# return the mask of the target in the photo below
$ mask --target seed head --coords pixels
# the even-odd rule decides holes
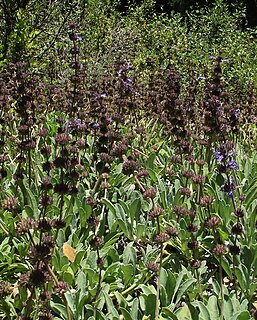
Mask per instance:
[[[234,234],[241,235],[243,232],[243,227],[241,223],[239,222],[237,222],[237,223],[233,225],[231,229],[231,233]]]
[[[194,174],[196,175],[193,175],[192,179],[194,183],[199,185],[203,184],[205,180],[204,176],[198,174]]]
[[[234,213],[238,218],[242,218],[244,215],[244,211],[241,209],[237,209]]]
[[[68,287],[67,283],[63,281],[59,281],[57,285],[54,286],[54,291],[62,296],[63,296],[68,289]]]
[[[213,203],[214,199],[212,196],[207,195],[207,196],[202,197],[200,200],[200,206],[204,207],[208,207],[209,205]]]
[[[155,262],[151,261],[147,261],[146,263],[146,267],[150,270],[157,273],[159,271],[159,267]]]
[[[2,208],[3,210],[7,210],[13,212],[16,210],[17,210],[18,206],[18,200],[15,196],[12,196],[5,198],[2,203]]]
[[[158,234],[154,237],[154,241],[158,243],[163,243],[167,242],[170,238],[170,236],[166,233],[162,232]]]
[[[64,146],[68,144],[70,140],[70,136],[66,133],[60,133],[56,135],[55,140],[57,144]]]
[[[125,174],[133,174],[136,169],[137,171],[138,166],[136,162],[133,160],[127,160],[129,161],[124,161],[122,167],[122,172]]]
[[[199,244],[198,241],[194,240],[189,242],[188,241],[187,247],[191,250],[197,250],[199,248]]]
[[[213,247],[212,252],[213,254],[217,256],[221,256],[225,254],[227,250],[227,247],[223,244],[217,244]]]
[[[194,269],[199,269],[201,266],[201,261],[196,259],[194,259],[190,262],[190,266]]]
[[[188,214],[188,210],[182,205],[178,205],[180,206],[174,206],[173,209],[174,213],[180,216],[186,216]]]
[[[237,245],[230,245],[229,248],[229,252],[233,255],[239,255],[240,253],[240,247]]]
[[[153,219],[159,216],[163,215],[164,211],[164,209],[159,207],[156,207],[152,209],[149,213],[149,218],[152,219]]]
[[[168,235],[172,237],[178,236],[179,234],[178,230],[174,227],[169,226],[165,228],[165,230]]]
[[[184,196],[190,197],[191,195],[191,190],[189,188],[185,188],[183,187],[179,189],[179,193]]]
[[[144,197],[147,198],[148,198],[152,199],[156,196],[157,192],[155,188],[151,187],[151,188],[146,189],[144,193],[143,194]]]
[[[205,224],[204,224],[207,229],[217,228],[221,223],[220,218],[216,216],[212,216],[214,217],[211,217],[207,219],[206,218]]]

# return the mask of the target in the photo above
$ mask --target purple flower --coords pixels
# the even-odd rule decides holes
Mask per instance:
[[[227,194],[228,197],[231,198],[233,197],[233,191],[231,189]]]
[[[233,170],[238,171],[238,167],[236,161],[237,160],[232,160],[228,162],[227,167],[229,169]]]
[[[99,128],[99,124],[97,123],[95,123],[91,126],[95,129],[98,129]]]
[[[90,127],[96,130],[97,129],[98,129],[100,125],[98,123],[94,122],[90,122],[89,124],[89,128]]]
[[[228,183],[226,183],[226,184],[222,186],[221,190],[224,192],[226,192],[228,197],[232,197],[234,193],[234,191],[236,188],[236,186],[235,186],[233,178],[230,177]]]
[[[224,154],[220,151],[218,150],[214,152],[214,156],[216,157],[217,162],[221,162],[225,157]]]
[[[238,119],[239,119],[241,111],[240,113],[240,109],[236,109],[234,113],[235,118]]]

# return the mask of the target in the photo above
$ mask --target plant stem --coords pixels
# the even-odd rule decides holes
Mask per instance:
[[[59,282],[56,276],[48,263],[45,263],[46,266],[49,273],[52,277],[57,286],[59,286]],[[63,300],[65,305],[67,317],[67,320],[71,320],[71,319],[68,303],[66,298],[64,294],[62,294]]]
[[[221,310],[220,315],[220,319],[223,320],[224,316],[224,298],[223,283],[223,279],[222,270],[221,259],[223,258],[219,257],[219,272],[220,288],[221,299],[220,310]]]
[[[157,320],[159,316],[160,302],[160,284],[161,286],[160,279],[162,266],[163,252],[163,245],[161,242],[160,249],[160,260],[158,276],[157,282],[156,295],[156,302],[155,319]]]

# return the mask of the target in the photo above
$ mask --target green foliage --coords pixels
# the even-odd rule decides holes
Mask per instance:
[[[119,14],[111,2],[75,0],[60,7],[60,1],[43,2],[29,1],[26,8],[20,7],[13,10],[13,24],[1,46],[0,105],[0,318],[6,320],[25,318],[40,319],[45,317],[64,320],[117,319],[233,320],[254,319],[252,312],[256,305],[257,274],[256,219],[257,194],[256,181],[256,76],[256,40],[253,32],[240,30],[243,15],[239,7],[231,13],[222,0],[213,6],[193,10],[186,19],[178,14],[156,14],[153,0],[143,1],[139,6],[131,5],[126,15]],[[0,22],[2,35],[7,20]]]

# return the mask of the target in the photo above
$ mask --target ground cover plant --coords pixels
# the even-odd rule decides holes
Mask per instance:
[[[38,2],[28,2],[27,12],[22,6],[16,11],[15,25],[3,42],[0,81],[0,177],[1,181],[0,208],[0,319],[133,319],[249,320],[257,318],[256,303],[257,275],[256,220],[257,193],[256,180],[257,161],[256,154],[256,42],[253,31],[239,29],[242,16],[235,8],[233,15],[222,1],[217,1],[215,7],[196,10],[185,21],[179,16],[156,15],[153,1],[144,1],[140,7],[131,6],[127,16],[120,15],[110,3],[104,7],[96,1],[78,1],[62,10],[57,1],[49,3],[50,11],[43,7],[40,15]]]

